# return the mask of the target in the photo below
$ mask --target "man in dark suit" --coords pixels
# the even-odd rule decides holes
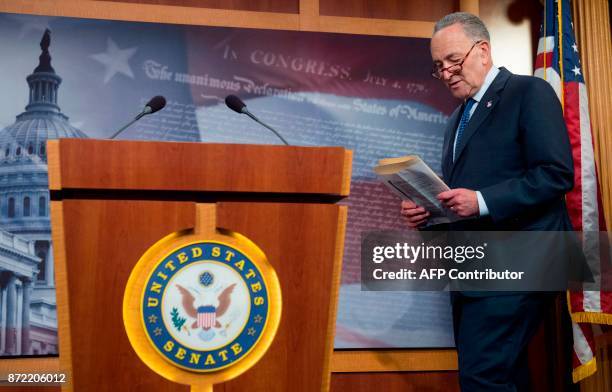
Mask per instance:
[[[431,42],[431,53],[434,64],[432,75],[445,83],[453,96],[464,101],[449,118],[443,147],[442,168],[444,179],[451,189],[438,195],[443,204],[461,217],[469,219],[451,225],[450,230],[522,230],[561,231],[572,230],[563,196],[573,187],[574,172],[569,141],[559,100],[548,83],[538,78],[515,75],[503,68],[497,68],[492,63],[489,33],[480,19],[468,13],[449,14],[436,23]],[[473,292],[455,292],[451,295],[455,337],[459,358],[460,385],[464,391],[512,391],[528,389],[528,370],[526,366],[526,348],[541,319],[542,310],[547,301],[547,296],[533,293]],[[403,201],[401,210],[410,227],[417,228],[426,224],[429,212],[409,201]]]

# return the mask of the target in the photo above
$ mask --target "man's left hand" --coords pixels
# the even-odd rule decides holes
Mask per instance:
[[[479,215],[479,208],[477,195],[475,191],[463,188],[456,188],[438,194],[437,197],[443,204],[445,206],[461,217],[470,217]]]

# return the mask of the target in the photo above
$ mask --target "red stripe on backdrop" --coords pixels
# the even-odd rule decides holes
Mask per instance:
[[[354,331],[348,327],[338,324],[336,327],[336,337],[342,340],[347,343],[357,344],[357,347],[376,347],[378,348],[393,347],[389,344],[382,340],[371,338],[356,331]]]
[[[550,67],[552,66],[553,52],[545,52],[537,55],[535,63],[535,69],[544,67],[544,63],[543,61],[545,56],[546,62],[546,67]]]
[[[564,116],[568,131],[574,163],[574,187],[570,192],[566,194],[566,199],[568,206],[568,210],[572,224],[575,230],[581,231],[583,227],[582,220],[582,183],[581,138],[580,115],[579,103],[580,105],[579,92],[579,86],[577,82],[569,82],[564,84]]]

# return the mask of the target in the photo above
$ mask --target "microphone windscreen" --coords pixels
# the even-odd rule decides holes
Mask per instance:
[[[238,113],[242,113],[242,111],[246,106],[244,102],[238,97],[235,95],[229,95],[225,98],[225,102],[228,107],[232,110]]]
[[[162,96],[155,96],[145,105],[151,108],[151,112],[149,113],[154,113],[164,108],[166,104],[166,99]]]

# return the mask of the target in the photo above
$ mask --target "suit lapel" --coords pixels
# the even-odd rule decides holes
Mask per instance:
[[[463,132],[462,141],[455,154],[455,160],[453,162],[451,153],[451,163],[450,178],[452,175],[455,167],[471,138],[479,129],[484,120],[490,115],[500,99],[499,93],[504,87],[511,73],[501,66],[499,73],[489,87],[477,106],[475,111]]]
[[[497,104],[499,97],[496,93],[489,90],[482,98],[463,132],[462,140],[455,153],[455,162],[460,159],[461,155],[469,141],[479,128],[482,123],[489,115]]]
[[[445,181],[449,178],[452,162],[452,148],[455,135],[458,125],[459,120],[459,116],[462,112],[463,105],[460,105],[451,115],[449,119],[445,135],[443,147],[442,162],[442,170]]]

